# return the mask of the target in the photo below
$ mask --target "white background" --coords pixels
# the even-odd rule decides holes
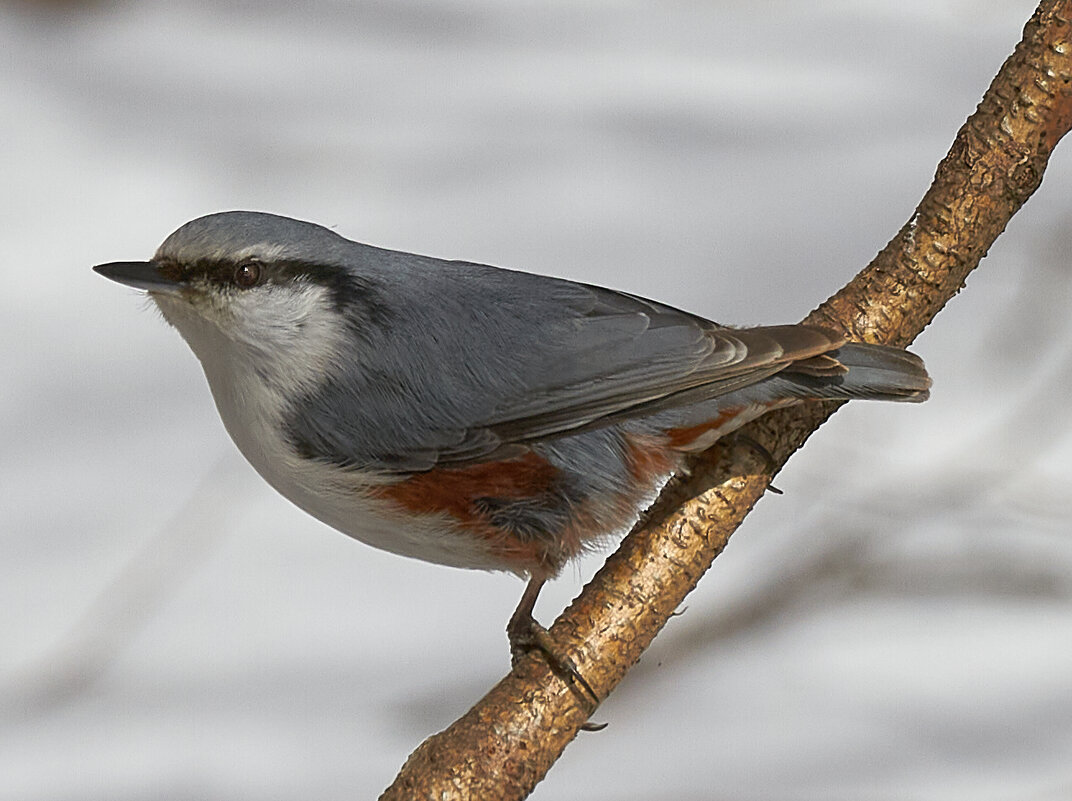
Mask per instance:
[[[465,711],[508,667],[503,626],[522,588],[515,578],[436,567],[373,551],[322,526],[273,493],[239,457],[219,423],[196,359],[141,298],[89,271],[96,262],[145,258],[181,222],[211,211],[246,207],[311,219],[373,244],[569,277],[655,297],[730,324],[794,322],[849,279],[906,221],[956,132],[1015,43],[1034,7],[1030,0],[870,0],[864,2],[498,2],[154,2],[78,6],[0,5],[0,365],[0,798],[22,801],[109,799],[347,799],[376,797],[418,742]],[[544,799],[1063,799],[1072,795],[1072,497],[1070,262],[1072,236],[1072,146],[1061,145],[1038,192],[958,296],[916,343],[936,381],[927,405],[859,404],[839,412],[778,477],[785,496],[766,498],[638,667],[595,715],[608,730],[579,737],[533,797]],[[549,622],[601,562],[583,561],[545,592],[538,613]]]

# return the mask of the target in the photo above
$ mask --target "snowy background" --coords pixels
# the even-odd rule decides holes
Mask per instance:
[[[413,747],[468,708],[508,667],[503,626],[522,589],[516,578],[436,567],[373,551],[320,525],[274,494],[243,462],[221,428],[195,357],[136,294],[91,273],[93,263],[146,258],[179,223],[211,211],[249,207],[315,220],[363,242],[613,285],[731,323],[794,322],[850,278],[907,219],[953,137],[1018,39],[1034,0],[879,0],[811,3],[438,0],[366,2],[150,2],[0,5],[0,326],[0,800],[371,799],[389,783]],[[1044,183],[958,297],[916,343],[937,383],[925,406],[859,405],[841,411],[791,462],[728,549],[638,667],[595,715],[610,728],[578,738],[536,792],[535,799],[1065,799],[1072,795],[1072,446],[1067,408],[1072,389],[1072,142],[1059,146]],[[538,614],[549,622],[598,566],[588,559],[545,591]]]

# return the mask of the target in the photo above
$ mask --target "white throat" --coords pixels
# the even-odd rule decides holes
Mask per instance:
[[[327,288],[307,282],[293,287],[267,286],[227,296],[153,294],[153,298],[167,321],[179,331],[201,362],[223,423],[243,454],[270,484],[278,485],[282,459],[296,458],[282,435],[281,421],[290,401],[316,388],[328,370],[341,359],[346,328],[342,326]]]

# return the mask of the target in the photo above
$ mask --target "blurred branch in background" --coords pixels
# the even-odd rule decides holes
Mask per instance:
[[[663,669],[671,662],[690,660],[726,640],[845,603],[856,603],[865,597],[895,597],[905,599],[940,596],[952,599],[993,598],[1068,602],[1072,597],[1071,564],[1048,561],[1034,556],[1010,560],[1008,553],[1000,549],[987,553],[976,550],[969,556],[950,552],[945,558],[890,551],[866,533],[824,529],[820,532],[800,532],[809,543],[821,540],[824,544],[794,564],[762,581],[745,596],[713,616],[688,613],[685,608],[674,628],[674,644],[662,650],[659,661]]]
[[[122,570],[89,604],[80,618],[49,652],[11,675],[0,678],[0,709],[23,717],[36,716],[78,697],[99,680],[129,642],[148,626],[162,607],[171,599],[182,585],[233,530],[234,516],[243,505],[233,489],[243,483],[233,480],[242,463],[230,455],[220,458],[159,533],[148,539]]]
[[[1022,41],[1000,70],[978,108],[959,131],[928,192],[901,231],[857,277],[806,319],[848,331],[855,340],[907,345],[955,294],[1008,222],[1039,185],[1052,149],[1072,124],[1072,0],[1046,0],[1027,24]],[[635,530],[550,631],[559,649],[569,655],[587,681],[603,698],[618,684],[718,554],[767,487],[772,468],[749,446],[739,443],[716,449],[697,460],[689,479],[671,483],[642,527]],[[589,716],[584,697],[553,673],[539,654],[530,654],[472,709],[444,732],[429,738],[413,753],[383,798],[518,799],[528,796]],[[837,407],[811,404],[768,415],[745,429],[770,454],[777,469]],[[828,571],[821,561],[800,573],[802,579]],[[854,546],[847,546],[841,558],[857,559]]]

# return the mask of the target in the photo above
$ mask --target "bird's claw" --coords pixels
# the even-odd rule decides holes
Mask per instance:
[[[508,626],[507,632],[510,643],[512,665],[516,666],[520,659],[527,653],[533,650],[537,650],[544,654],[552,669],[557,673],[566,677],[573,683],[584,690],[597,706],[601,699],[580,672],[573,660],[560,652],[546,628],[539,624],[529,613],[512,617]]]

